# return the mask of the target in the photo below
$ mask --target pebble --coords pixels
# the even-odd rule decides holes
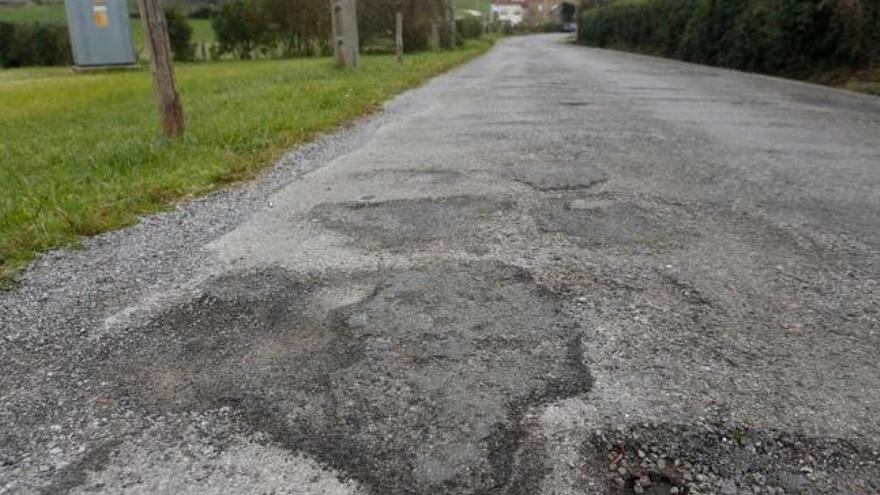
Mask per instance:
[[[731,480],[721,480],[720,491],[722,495],[737,495],[738,492],[736,484]]]

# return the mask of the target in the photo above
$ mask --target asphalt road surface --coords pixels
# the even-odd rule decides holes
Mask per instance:
[[[671,61],[567,45],[557,35],[506,39],[489,54],[392,102],[383,114],[291,154],[263,178],[144,220],[135,227],[89,240],[82,251],[50,253],[29,270],[20,289],[0,295],[0,493],[589,494],[880,493],[880,100],[837,90]]]

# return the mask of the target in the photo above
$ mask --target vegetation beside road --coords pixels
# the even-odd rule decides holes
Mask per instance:
[[[41,5],[30,5],[19,8],[0,8],[0,22],[19,23],[33,23],[63,25],[67,24],[64,4],[43,4]],[[208,19],[191,19],[187,20],[193,31],[191,39],[195,44],[204,41],[210,45],[214,42],[215,36]],[[139,52],[144,52],[145,38],[141,19],[130,19],[133,43]]]
[[[590,46],[617,48],[723,67],[843,85],[855,89],[865,89],[857,84],[848,84],[848,80],[872,74],[871,68],[880,62],[880,4],[867,0],[854,0],[846,2],[830,2],[823,0],[623,0],[588,8],[582,11],[580,18],[579,41]]]
[[[409,55],[401,66],[392,56],[369,56],[357,72],[337,71],[328,58],[287,60],[229,61],[206,64],[179,64],[177,70],[187,116],[188,133],[181,142],[168,142],[159,137],[150,75],[147,71],[74,75],[62,68],[0,70],[0,218],[0,283],[8,285],[21,267],[40,253],[56,247],[74,245],[82,235],[92,235],[132,224],[140,214],[160,211],[176,199],[200,195],[234,181],[250,178],[274,161],[283,151],[374,110],[388,98],[489,49],[491,40],[469,41],[460,50]]]

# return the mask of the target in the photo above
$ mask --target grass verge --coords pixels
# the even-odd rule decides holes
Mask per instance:
[[[230,183],[253,177],[288,149],[378,108],[383,101],[489,49],[491,41],[478,41],[451,52],[413,54],[400,65],[390,56],[366,56],[361,69],[352,73],[335,69],[329,59],[274,60],[178,65],[177,72],[187,116],[187,135],[180,142],[169,142],[159,137],[150,74],[146,71],[77,75],[60,68],[0,70],[0,237],[0,285],[10,286],[18,272],[41,252],[64,246],[75,246],[81,238],[136,223],[139,215],[160,211],[175,200],[200,195]]]
[[[850,76],[841,86],[842,87],[849,90],[877,96],[880,96],[880,68],[876,68],[858,72]]]

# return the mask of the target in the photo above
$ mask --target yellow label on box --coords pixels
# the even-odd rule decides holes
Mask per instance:
[[[109,23],[109,19],[107,11],[107,7],[104,5],[98,5],[96,4],[93,8],[93,12],[95,25],[99,28],[104,28],[108,27]]]

